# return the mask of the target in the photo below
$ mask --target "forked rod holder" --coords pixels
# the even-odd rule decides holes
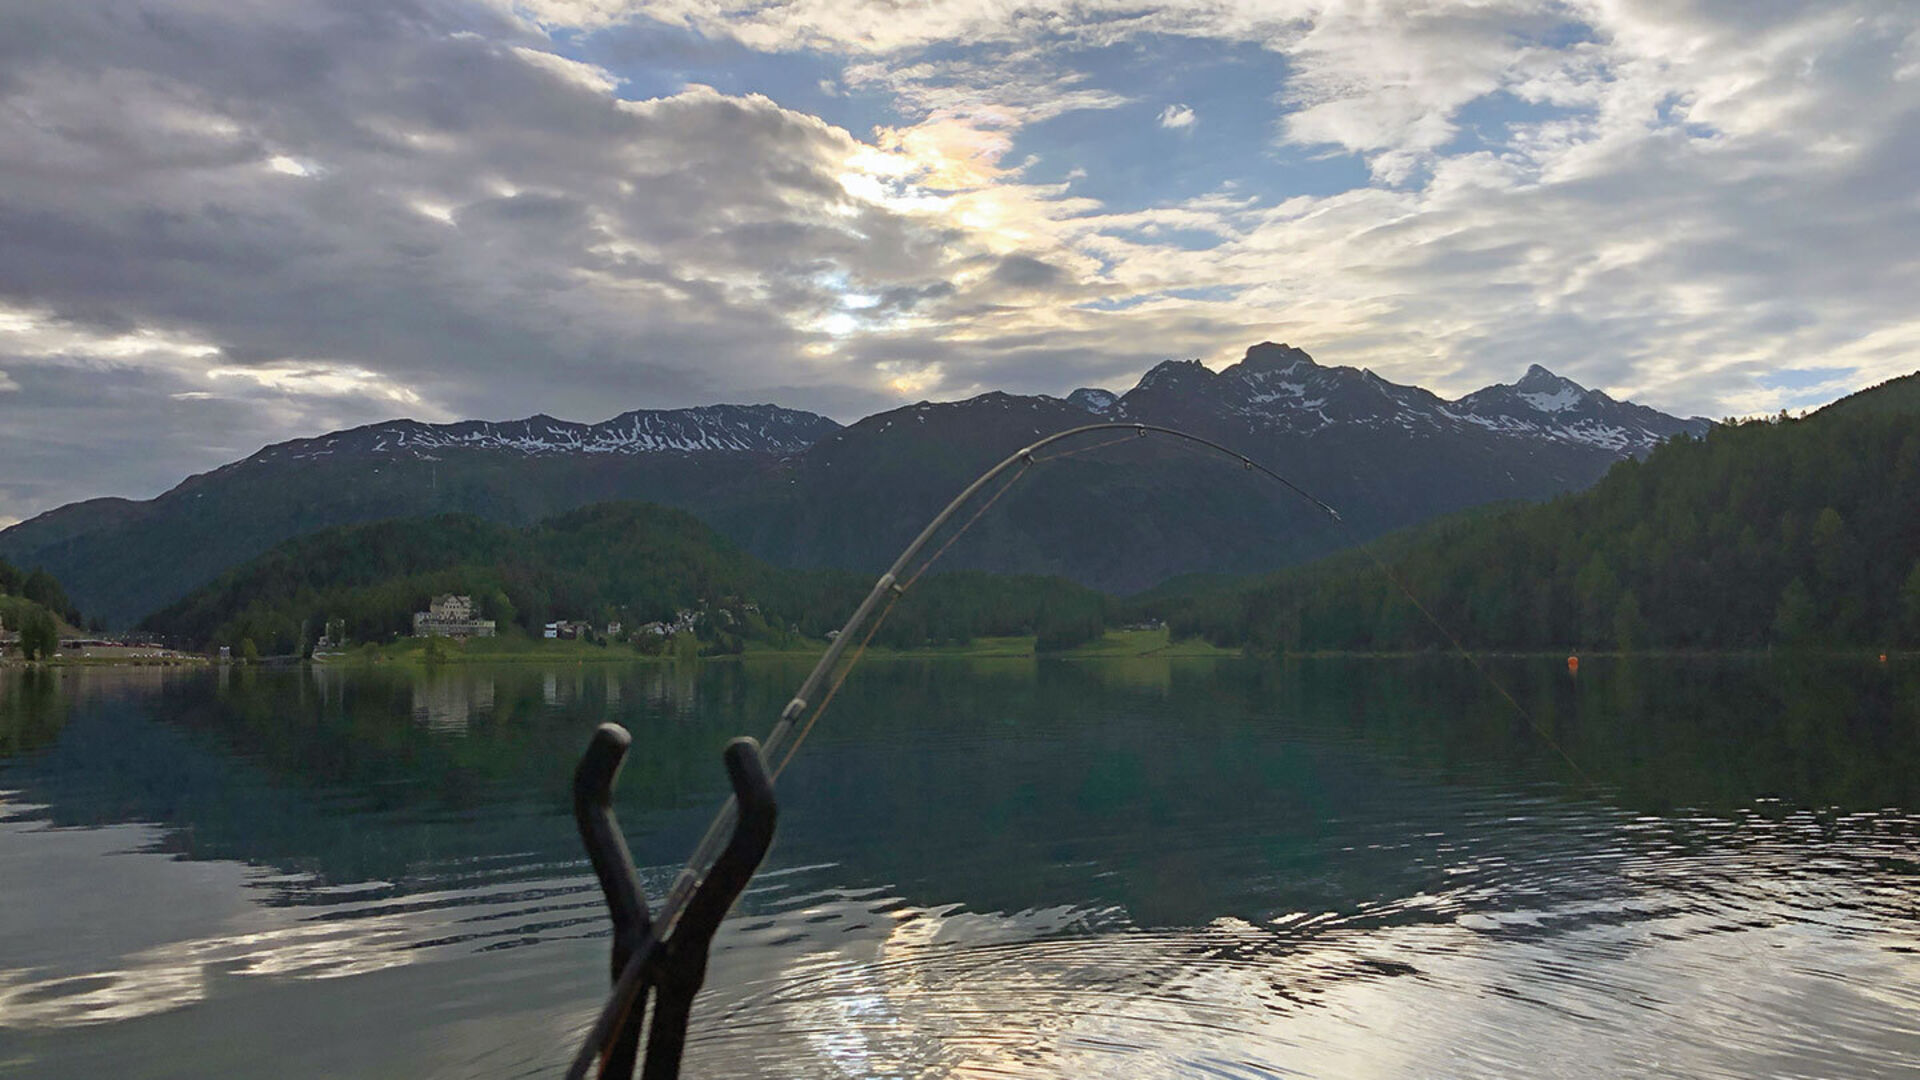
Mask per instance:
[[[758,867],[772,841],[777,814],[772,782],[755,739],[732,739],[722,755],[739,811],[730,841],[688,899],[680,918],[651,950],[640,970],[641,989],[601,1058],[601,1080],[629,1080],[633,1076],[643,1018],[650,992],[655,1001],[642,1075],[645,1080],[675,1080],[678,1074],[692,1001],[704,980],[711,941],[720,923]],[[611,807],[612,788],[633,740],[620,725],[604,724],[598,728],[574,773],[574,815],[613,920],[611,971],[617,985],[637,949],[652,942],[652,917],[630,852]]]

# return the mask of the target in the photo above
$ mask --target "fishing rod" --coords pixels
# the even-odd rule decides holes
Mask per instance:
[[[734,794],[725,801],[665,895],[657,913],[648,912],[629,853],[610,808],[610,791],[631,739],[618,725],[601,725],[575,776],[575,815],[615,921],[614,987],[566,1072],[567,1080],[583,1080],[597,1059],[603,1080],[631,1076],[648,989],[658,990],[645,1065],[646,1080],[671,1080],[677,1073],[691,998],[703,979],[707,948],[718,924],[770,845],[775,811],[771,785],[827,707],[888,612],[925,570],[1029,469],[1042,462],[1129,440],[1119,439],[1042,458],[1037,453],[1052,445],[1102,431],[1164,436],[1222,454],[1275,481],[1341,525],[1338,511],[1270,468],[1213,440],[1165,426],[1131,422],[1102,422],[1063,430],[1027,445],[986,470],[941,509],[877,579],[788,702],[764,742],[738,738],[727,746],[725,760]],[[913,576],[906,571],[943,527],[1001,476],[1017,470]],[[863,627],[867,631],[846,667],[828,682]]]
[[[1335,508],[1260,462],[1213,440],[1161,425],[1118,421],[1084,425],[1049,435],[1007,456],[975,479],[937,513],[872,586],[785,707],[763,744],[741,737],[727,745],[723,758],[735,793],[725,801],[666,894],[657,916],[648,912],[630,854],[610,809],[611,787],[632,739],[619,725],[602,724],[575,774],[575,816],[615,922],[612,991],[566,1073],[567,1080],[583,1080],[596,1059],[601,1062],[601,1080],[625,1080],[632,1075],[647,992],[657,991],[645,1063],[645,1080],[675,1080],[693,996],[702,984],[711,937],[770,846],[777,811],[772,786],[833,699],[895,603],[974,524],[1035,465],[1132,440],[1125,436],[1039,458],[1038,450],[1099,431],[1130,432],[1133,439],[1159,435],[1231,458],[1247,470],[1267,476],[1326,515],[1529,725],[1588,784],[1584,770],[1383,559],[1357,537]],[[912,575],[902,577],[931,540],[965,507],[1003,475],[1013,473]],[[845,667],[838,666],[862,627],[866,628]]]

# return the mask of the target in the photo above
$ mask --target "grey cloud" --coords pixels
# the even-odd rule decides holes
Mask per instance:
[[[102,364],[51,366],[37,363],[11,366],[18,373],[19,393],[0,394],[0,431],[5,431],[5,468],[0,470],[0,512],[16,516],[15,506],[31,511],[88,496],[126,492],[144,495],[171,487],[187,475],[236,458],[293,433],[327,430],[388,418],[404,410],[393,402],[351,398],[293,398],[257,387],[224,385],[220,397],[179,397],[205,388],[164,369]]]
[[[932,397],[994,388],[1061,393],[1083,383],[1118,387],[1170,355],[1225,360],[1260,338],[1300,340],[1319,357],[1463,390],[1543,363],[1589,383],[1639,389],[1661,407],[1720,414],[1769,365],[1842,354],[1862,336],[1913,326],[1920,210],[1910,196],[1920,153],[1920,82],[1897,71],[1912,18],[1884,10],[1839,34],[1802,30],[1853,11],[1736,3],[1515,5],[1532,29],[1589,18],[1594,36],[1574,58],[1527,53],[1486,13],[1444,4],[1374,68],[1366,20],[1272,37],[1271,47],[1354,61],[1340,78],[1291,88],[1352,145],[1429,156],[1422,180],[1276,209],[1274,196],[1161,208],[1102,222],[1100,209],[1025,189],[1017,242],[985,243],[948,217],[850,197],[841,183],[851,136],[768,100],[697,91],[622,104],[564,67],[515,52],[551,44],[493,6],[432,0],[89,2],[0,9],[0,304],[98,342],[146,331],[218,351],[128,356],[0,343],[0,518],[107,492],[143,495],[276,439],[391,415],[603,418],[624,408],[757,398],[853,417],[900,400],[881,388],[901,372],[928,371]],[[851,88],[891,93],[902,116],[982,112],[1000,135],[1048,114],[1117,104],[1059,67],[1046,19],[1019,17],[982,53],[897,54],[847,71]],[[1459,107],[1486,87],[1519,77],[1580,79],[1571,116],[1529,127],[1486,155],[1450,157],[1444,139]],[[1110,40],[1175,24],[1193,36],[1245,34],[1257,21],[1210,9],[1115,21]],[[355,371],[325,394],[208,370],[298,371]],[[1206,253],[1160,244],[1159,220],[1224,238]],[[1383,87],[1398,112],[1367,117],[1367,95]],[[856,317],[870,329],[835,337],[816,325]],[[1479,185],[1449,175],[1454,164],[1499,175]],[[1677,60],[1661,35],[1703,44]],[[1641,117],[1666,99],[1676,124]]]
[[[1030,256],[1015,254],[1001,258],[992,273],[993,279],[1000,284],[1021,289],[1044,289],[1062,280],[1065,275],[1059,267]]]
[[[217,344],[217,364],[338,363],[373,370],[417,392],[431,411],[454,415],[593,414],[619,406],[691,404],[730,397],[765,378],[767,359],[799,353],[793,313],[833,308],[837,297],[816,280],[825,268],[843,268],[898,308],[946,289],[939,264],[951,235],[848,200],[835,175],[848,146],[845,135],[765,101],[703,93],[626,105],[515,55],[509,46],[543,44],[467,5],[342,3],[182,7],[157,11],[110,3],[50,6],[0,15],[6,111],[0,113],[0,235],[0,304],[54,314],[103,336],[151,327]],[[144,434],[171,475],[214,464],[204,443],[157,421]],[[202,421],[236,429],[222,446],[297,433],[206,408]],[[102,482],[71,469],[75,495],[105,490],[151,493],[152,477]],[[8,404],[27,409],[50,389],[52,357]],[[798,405],[853,400],[828,379],[789,400]],[[312,175],[285,175],[267,166],[273,154],[289,155]],[[48,505],[38,497],[0,504],[0,512]]]

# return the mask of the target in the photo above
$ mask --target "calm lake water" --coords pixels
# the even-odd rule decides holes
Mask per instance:
[[[781,782],[782,822],[774,853],[722,933],[695,1017],[687,1075],[705,1077],[1467,1076],[1916,1077],[1920,1058],[1920,665],[1589,660],[1574,681],[1557,662],[1505,661],[1493,667],[1551,738],[1537,734],[1464,665],[1449,661],[888,661],[862,666]],[[557,1075],[605,991],[605,918],[567,812],[570,771],[594,724],[613,718],[637,734],[618,807],[656,897],[725,791],[718,751],[732,733],[763,735],[803,672],[795,663],[460,667],[424,674],[379,670],[0,672],[0,1074],[59,1077],[516,1077]]]

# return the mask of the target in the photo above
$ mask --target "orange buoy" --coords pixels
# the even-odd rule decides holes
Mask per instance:
[[[1879,662],[1883,664],[1887,662],[1887,654],[1883,652],[1884,653],[1879,654]]]
[[[1571,675],[1577,675],[1579,668],[1579,659],[1577,655],[1570,655],[1567,659],[1567,667]]]

